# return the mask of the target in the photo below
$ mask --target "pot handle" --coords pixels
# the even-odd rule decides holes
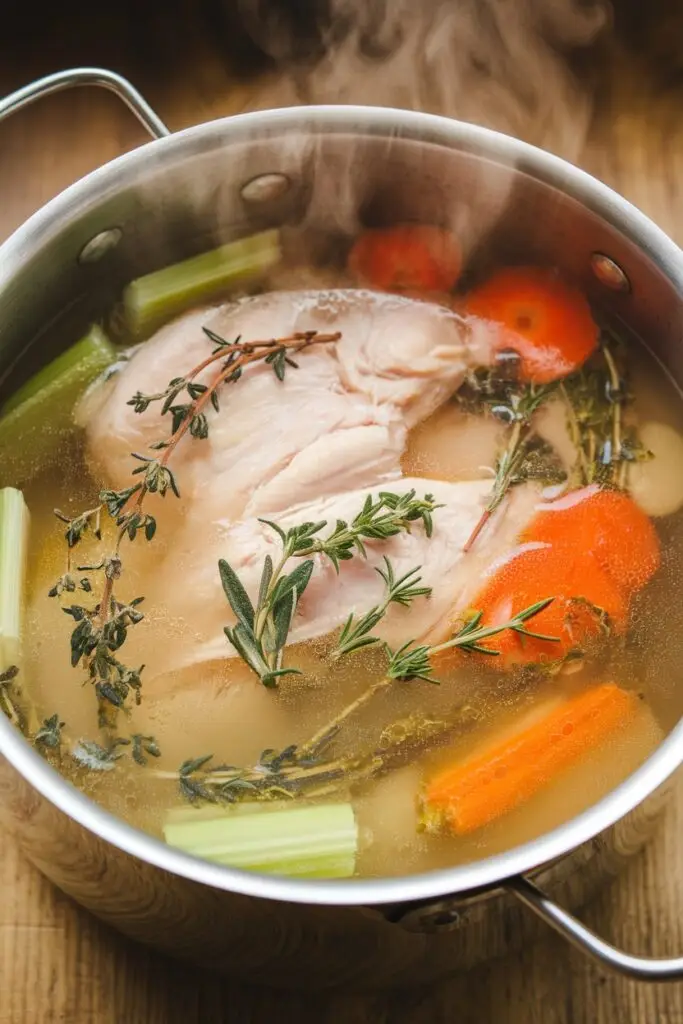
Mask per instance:
[[[570,914],[559,906],[525,876],[518,876],[505,882],[505,888],[578,949],[602,965],[633,979],[643,981],[679,981],[683,979],[683,958],[661,959],[639,957],[628,954],[605,942]]]
[[[95,86],[109,90],[125,103],[153,138],[160,139],[171,134],[168,128],[133,85],[117,73],[105,69],[86,67],[82,67],[54,73],[35,81],[0,100],[0,121],[40,98],[69,88],[81,86]]]

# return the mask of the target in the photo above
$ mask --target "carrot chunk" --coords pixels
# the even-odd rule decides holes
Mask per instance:
[[[590,552],[603,570],[625,594],[641,589],[659,568],[661,558],[659,541],[653,524],[631,497],[622,492],[601,489],[594,484],[550,502],[542,503],[521,537],[522,542],[538,541],[553,545],[572,544],[576,549]]]
[[[523,545],[493,571],[471,605],[482,613],[481,626],[494,626],[510,620],[517,612],[551,596],[553,602],[525,624],[528,631],[541,636],[530,636],[511,629],[485,640],[482,644],[499,655],[495,666],[505,668],[520,664],[554,661],[598,639],[610,629],[620,633],[625,627],[628,609],[624,594],[590,553],[577,550],[570,544],[542,545]],[[461,617],[453,613],[435,626],[422,640],[429,645],[438,645],[451,637]],[[432,654],[431,661],[436,670],[443,671],[469,656],[454,648]]]
[[[386,229],[367,230],[358,237],[349,254],[348,265],[353,276],[362,284],[384,291],[444,293],[450,291],[459,277],[462,266],[462,256],[460,246],[450,232],[432,225],[405,224]]]
[[[599,332],[586,299],[577,289],[564,282],[551,269],[538,267],[513,267],[500,270],[466,296],[465,305],[470,315],[492,322],[497,327],[493,344],[494,353],[509,349],[516,351],[520,358],[520,378],[537,383],[545,383],[562,378],[578,370],[596,348]]]
[[[422,797],[423,819],[427,830],[445,830],[457,835],[473,832],[509,812],[532,796],[561,773],[628,723],[637,705],[637,698],[612,683],[606,683],[554,706],[543,718],[498,742],[491,743],[463,761],[445,769],[428,781]]]
[[[626,626],[627,604],[620,590],[588,552],[577,551],[573,546],[556,544],[552,546],[522,547],[494,573],[474,604],[483,611],[482,625],[496,625],[509,619],[513,614],[542,599],[553,596],[553,602],[530,621],[527,626],[532,632],[560,639],[556,641],[535,638],[508,630],[491,639],[486,645],[502,654],[507,664],[539,662],[557,659],[599,637],[608,625],[619,633]]]

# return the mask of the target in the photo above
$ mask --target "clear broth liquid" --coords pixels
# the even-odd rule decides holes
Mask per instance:
[[[424,871],[483,858],[537,837],[595,803],[642,764],[678,720],[683,710],[680,666],[683,662],[683,609],[679,600],[683,558],[683,514],[657,519],[664,561],[657,575],[632,605],[627,643],[609,666],[587,664],[575,673],[528,681],[471,657],[443,676],[440,687],[418,682],[394,687],[367,707],[344,736],[346,745],[368,744],[387,723],[414,712],[440,714],[464,705],[462,728],[444,747],[428,751],[410,764],[366,785],[353,799],[362,838],[356,873],[361,876],[389,876]],[[237,658],[205,665],[200,678],[189,685],[180,673],[170,673],[168,692],[155,692],[133,710],[129,731],[155,735],[162,753],[149,768],[140,768],[127,760],[110,773],[85,772],[64,758],[64,775],[106,809],[158,837],[166,810],[180,803],[176,781],[157,777],[154,769],[172,771],[186,758],[212,753],[224,764],[252,764],[266,747],[279,749],[305,739],[382,674],[379,654],[363,651],[335,666],[325,659],[331,643],[326,638],[293,648],[290,662],[304,668],[304,676],[286,679],[277,690],[266,690]],[[427,773],[468,753],[550,696],[569,695],[608,679],[640,695],[639,708],[629,728],[556,778],[518,808],[466,837],[440,837],[418,831],[417,793]],[[90,474],[77,438],[58,466],[36,478],[23,490],[32,516],[25,672],[30,696],[40,720],[58,711],[73,737],[97,737],[96,705],[82,671],[69,666],[68,643],[71,622],[47,592],[64,570],[65,544],[52,510],[76,511],[90,506],[101,485]],[[677,390],[643,346],[633,340],[630,351],[636,414],[643,421],[653,418],[683,432],[683,403]],[[408,444],[405,470],[425,478],[467,479],[471,469],[450,465],[436,428],[429,421],[416,429],[417,444]],[[145,593],[144,571],[126,580],[126,594]],[[164,628],[149,607],[140,629],[156,629],[163,644]],[[154,548],[163,551],[163,519]]]

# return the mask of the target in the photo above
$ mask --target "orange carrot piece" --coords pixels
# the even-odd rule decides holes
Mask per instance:
[[[537,513],[527,526],[521,538],[521,542],[538,541],[550,544],[573,544],[577,551],[584,550],[591,553],[601,567],[625,594],[641,589],[659,568],[661,560],[660,546],[656,531],[651,521],[630,496],[622,492],[604,490],[592,485],[550,502],[539,504]]]
[[[509,812],[534,795],[554,778],[627,724],[637,705],[637,698],[612,683],[607,683],[582,693],[554,708],[542,719],[498,743],[493,743],[460,763],[446,769],[428,781],[422,797],[423,817],[427,830],[445,830],[457,835],[473,832]]]
[[[462,254],[459,244],[450,232],[432,225],[405,224],[386,229],[367,230],[358,237],[349,253],[348,266],[353,276],[362,284],[385,291],[442,293],[450,291],[459,277],[462,267]]]
[[[521,360],[520,375],[522,379],[538,383],[545,383],[562,378],[578,370],[596,348],[599,332],[587,301],[580,291],[564,282],[551,269],[538,267],[513,267],[500,270],[466,296],[466,307],[469,314],[497,325],[493,346],[494,352],[511,349],[517,352]]]
[[[559,639],[555,640],[538,639],[507,630],[485,641],[484,645],[499,654],[495,668],[504,668],[519,664],[554,661],[598,638],[606,627],[599,610],[605,611],[612,628],[619,632],[626,626],[627,606],[624,595],[591,555],[570,545],[522,546],[495,570],[472,603],[473,608],[482,612],[481,626],[498,625],[530,605],[552,596],[554,601],[525,625],[530,631]],[[445,641],[453,633],[455,622],[452,617],[444,620],[423,639],[424,643],[435,645]],[[468,655],[452,648],[433,655],[431,660],[436,670],[443,671]]]

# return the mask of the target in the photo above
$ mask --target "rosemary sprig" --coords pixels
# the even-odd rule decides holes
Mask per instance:
[[[357,556],[367,557],[366,541],[385,541],[400,533],[409,531],[414,524],[421,523],[429,537],[433,529],[432,514],[438,506],[430,494],[420,500],[413,489],[402,495],[381,491],[376,499],[368,495],[360,511],[351,522],[338,520],[329,536],[319,536],[327,524],[326,520],[302,523],[285,531],[277,523],[261,520],[278,535],[283,547],[276,564],[269,555],[265,558],[255,608],[237,573],[227,561],[219,560],[219,570],[224,592],[237,620],[236,626],[224,628],[225,634],[239,655],[266,686],[273,687],[283,675],[298,674],[297,669],[282,667],[284,651],[298,603],[310,581],[314,566],[311,555],[318,554],[329,559],[338,572],[341,562]],[[402,603],[409,602],[426,588],[412,593],[418,581],[411,577],[396,581],[390,568],[386,575],[380,569],[380,574],[394,587],[395,595],[392,599]],[[291,557],[306,559],[286,574],[285,566]]]
[[[149,542],[156,533],[156,519],[142,508],[147,495],[153,493],[163,496],[170,490],[179,497],[179,489],[174,475],[168,464],[178,444],[187,433],[197,439],[207,438],[209,430],[207,412],[209,404],[219,412],[219,392],[222,386],[239,380],[246,366],[259,361],[269,363],[279,381],[284,378],[286,367],[297,365],[291,356],[315,344],[334,342],[340,339],[340,332],[321,334],[315,331],[299,332],[285,338],[248,342],[228,342],[206,328],[205,333],[214,346],[210,355],[199,363],[186,377],[173,379],[162,393],[147,395],[137,392],[129,402],[137,413],[143,413],[152,403],[162,402],[162,415],[171,414],[171,430],[167,437],[152,444],[150,448],[163,454],[155,456],[132,452],[133,458],[140,463],[131,473],[142,479],[118,491],[108,490],[101,492],[99,505],[72,517],[56,509],[55,515],[66,524],[67,561],[66,571],[49,591],[50,596],[61,598],[79,588],[86,593],[92,592],[91,574],[99,572],[103,577],[101,596],[93,608],[77,603],[63,609],[77,623],[71,635],[71,662],[74,667],[82,663],[97,695],[100,727],[112,731],[117,710],[124,709],[131,692],[139,704],[142,667],[130,668],[115,656],[127,638],[128,629],[142,620],[141,597],[123,603],[115,595],[115,585],[122,573],[121,544],[125,536],[132,542],[141,531]],[[77,568],[84,575],[78,583],[73,575],[72,551],[88,533],[101,540],[101,517],[105,509],[118,529],[114,549],[94,564]],[[213,363],[219,364],[213,379],[206,385],[195,379]],[[190,401],[179,404],[177,400],[184,391]],[[97,757],[91,749],[88,757]]]
[[[535,603],[517,613],[504,623],[484,627],[480,625],[482,613],[477,610],[451,639],[437,645],[416,645],[414,640],[408,642],[395,651],[385,645],[388,664],[385,675],[373,683],[329,722],[314,734],[311,739],[299,747],[299,753],[306,757],[315,757],[337,735],[345,721],[367,704],[379,693],[389,688],[396,682],[407,682],[420,680],[435,684],[440,681],[433,676],[431,660],[433,656],[449,649],[458,648],[471,653],[480,653],[490,656],[497,656],[499,652],[484,645],[482,641],[509,630],[521,635],[559,643],[559,638],[531,632],[525,624],[548,607],[555,598],[551,597]]]
[[[480,627],[481,613],[475,613],[450,641],[430,647],[405,645],[396,652],[387,649],[389,665],[385,676],[373,684],[308,740],[280,751],[265,750],[255,765],[245,768],[227,765],[212,766],[213,754],[185,761],[176,772],[157,771],[157,777],[178,780],[181,794],[192,802],[235,802],[240,800],[279,799],[298,796],[319,797],[342,789],[347,790],[409,759],[413,753],[452,733],[458,723],[451,720],[411,717],[393,723],[382,731],[377,749],[368,754],[322,759],[345,722],[377,694],[399,681],[422,680],[437,682],[431,671],[430,656],[453,647],[493,655],[498,653],[482,645],[482,641],[509,629],[521,635],[541,637],[550,641],[559,639],[531,632],[525,624],[548,606],[554,598],[548,598],[521,611],[506,622],[496,626]],[[459,720],[466,713],[467,707],[458,710]]]
[[[373,636],[371,632],[384,616],[392,602],[408,608],[416,597],[431,595],[432,587],[419,586],[422,578],[418,575],[420,567],[413,568],[396,580],[392,564],[384,555],[385,568],[376,567],[376,571],[384,581],[386,589],[385,597],[381,604],[371,609],[358,619],[351,613],[345,623],[331,656],[335,660],[342,656],[380,642],[379,637]]]
[[[548,462],[549,451],[534,434],[532,423],[533,416],[544,402],[556,391],[556,385],[519,384],[513,381],[489,379],[483,384],[479,384],[481,397],[489,407],[491,414],[510,427],[506,447],[497,459],[494,482],[491,495],[488,503],[464,547],[464,551],[469,551],[495,511],[500,505],[511,487],[531,478],[557,479],[557,466]]]

